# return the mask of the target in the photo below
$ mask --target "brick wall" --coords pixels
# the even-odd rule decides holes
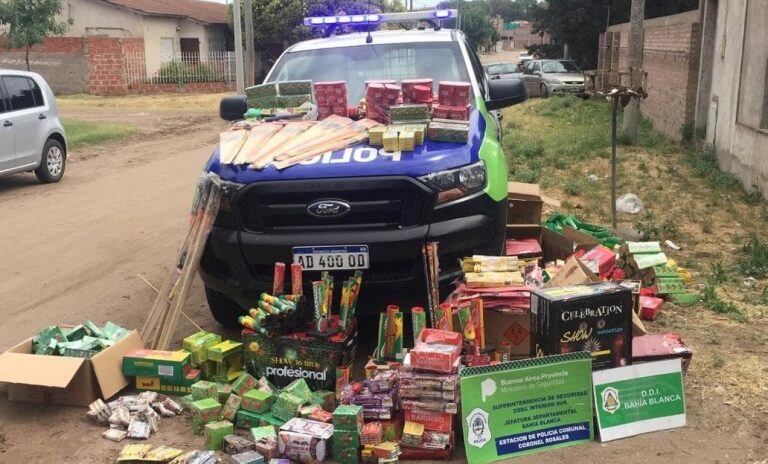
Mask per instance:
[[[88,86],[90,93],[98,95],[124,95],[126,91],[123,54],[123,39],[104,37],[89,37],[87,43],[87,55],[89,71]]]
[[[30,65],[32,71],[40,73],[48,82],[56,94],[86,93],[109,96],[132,94],[171,93],[207,93],[233,90],[233,86],[222,82],[200,83],[188,83],[182,86],[175,84],[129,84],[126,79],[126,54],[144,54],[144,38],[115,38],[94,36],[81,38],[73,37],[53,37],[46,39],[44,43],[30,48]],[[0,49],[0,68],[26,70],[25,51]],[[145,75],[145,62],[136,64],[140,68],[131,70],[140,75]]]
[[[646,29],[643,67],[647,72],[647,86],[648,98],[641,104],[642,112],[653,121],[654,127],[675,138],[679,138],[681,126],[693,121],[694,116],[698,70],[698,43],[699,23],[694,23]]]
[[[647,73],[646,90],[649,96],[641,104],[641,110],[652,122],[655,128],[674,138],[679,138],[681,126],[693,121],[695,106],[699,56],[699,11],[695,10],[689,12],[644,21],[644,37],[643,68]],[[600,38],[599,69],[606,69],[627,71],[629,23],[611,26],[608,30],[607,37]]]

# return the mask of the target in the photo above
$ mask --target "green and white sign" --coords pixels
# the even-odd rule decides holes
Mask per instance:
[[[594,395],[600,439],[603,442],[648,432],[686,426],[686,419],[681,364],[680,359],[673,359],[593,372]]]
[[[489,366],[462,368],[460,375],[462,418],[466,457],[469,463],[486,463],[498,460],[591,441],[593,437],[593,418],[591,388],[591,354],[584,352],[566,354],[515,361]]]

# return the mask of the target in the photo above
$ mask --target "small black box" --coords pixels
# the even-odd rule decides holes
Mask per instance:
[[[537,289],[531,293],[532,330],[535,356],[545,356],[570,352],[587,351],[593,355],[593,370],[624,366],[630,364],[632,359],[632,319],[633,303],[631,290],[613,283],[595,283],[582,285]]]

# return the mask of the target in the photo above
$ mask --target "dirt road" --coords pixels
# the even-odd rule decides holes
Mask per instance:
[[[139,134],[121,143],[74,152],[63,181],[55,185],[39,185],[31,174],[0,179],[0,303],[0,349],[4,349],[50,324],[75,324],[90,319],[100,323],[110,320],[129,327],[140,327],[155,294],[137,275],[159,284],[173,260],[187,220],[186,214],[197,173],[216,144],[218,130],[226,126],[215,118],[214,112],[187,112],[181,117],[159,111],[69,110],[65,116],[115,121],[127,121],[139,127]],[[655,459],[667,462],[751,462],[766,458],[766,432],[752,429],[723,404],[704,404],[699,396],[688,394],[689,428],[647,435],[604,445],[595,443],[550,453],[516,462],[646,462]],[[4,391],[0,395],[0,462],[112,463],[123,443],[113,443],[99,437],[103,429],[87,422],[84,409],[10,403]],[[191,435],[190,418],[165,419],[150,443],[190,448],[203,447],[202,437]],[[193,286],[186,312],[204,328],[221,330],[208,315],[199,281]],[[192,332],[193,326],[182,319],[178,334]],[[458,452],[456,462],[464,462]]]

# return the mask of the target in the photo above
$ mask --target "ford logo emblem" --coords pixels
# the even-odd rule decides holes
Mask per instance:
[[[343,201],[337,200],[320,200],[310,204],[307,208],[307,212],[311,215],[320,218],[336,218],[341,217],[350,212],[351,208],[349,204]]]

